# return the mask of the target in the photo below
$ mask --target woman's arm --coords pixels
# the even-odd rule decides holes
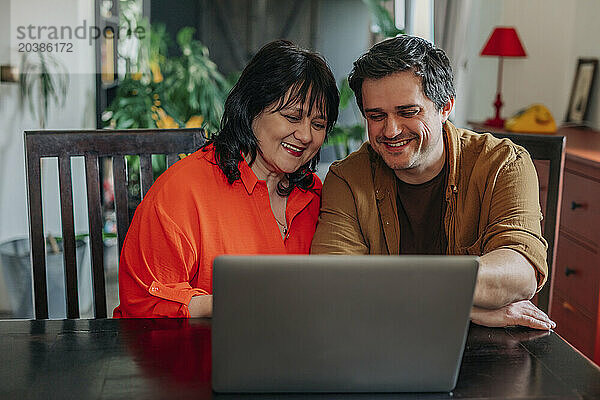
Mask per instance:
[[[212,295],[203,295],[199,296],[193,296],[188,306],[190,317],[204,317],[208,318],[212,317],[212,312],[213,302]]]
[[[181,230],[177,222],[154,201],[153,197],[144,202],[138,208],[127,235],[121,254],[119,270],[119,287],[120,305],[114,312],[114,317],[190,317],[188,306],[192,297],[207,294],[204,290],[192,287],[189,282],[197,272],[197,251],[193,245],[193,238]]]

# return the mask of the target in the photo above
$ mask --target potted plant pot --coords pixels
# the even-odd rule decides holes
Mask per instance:
[[[0,244],[0,258],[5,285],[8,293],[13,318],[34,318],[32,290],[33,291],[29,238],[11,240]],[[46,280],[48,291],[48,303],[49,319],[66,319],[66,312],[65,279],[62,242],[57,242],[58,252],[54,252],[49,244],[46,248]],[[82,267],[90,263],[83,263],[86,252],[86,242],[82,240],[76,240],[76,248],[78,275],[78,281],[80,313],[84,314],[90,311],[92,303],[91,294],[91,280],[89,270]]]

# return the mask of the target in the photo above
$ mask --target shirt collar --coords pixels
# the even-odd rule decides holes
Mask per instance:
[[[240,177],[243,184],[248,194],[252,194],[253,191],[258,181],[258,179],[244,158],[238,163],[238,168],[240,172]]]
[[[248,194],[251,195],[253,192],[259,180],[253,171],[244,158],[238,163],[238,168],[240,172],[240,178]],[[319,178],[315,174],[315,182],[313,188],[310,190],[320,197],[322,187],[322,183]]]

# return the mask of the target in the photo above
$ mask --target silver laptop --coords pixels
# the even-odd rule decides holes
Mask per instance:
[[[467,256],[222,256],[215,258],[213,276],[212,372],[213,390],[221,392],[449,392],[455,387],[466,338],[478,266],[478,258]]]

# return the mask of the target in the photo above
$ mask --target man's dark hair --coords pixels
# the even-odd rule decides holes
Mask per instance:
[[[309,116],[315,106],[326,118],[326,136],[331,131],[338,117],[339,95],[334,77],[325,60],[318,54],[301,48],[289,41],[277,40],[262,47],[245,68],[226,100],[219,133],[210,141],[214,146],[217,164],[226,176],[230,184],[240,178],[238,164],[243,158],[242,154],[249,155],[248,164],[252,165],[256,157],[259,147],[257,139],[252,130],[252,122],[259,114],[273,104],[275,109],[269,111],[276,112],[298,102]],[[280,195],[289,195],[295,187],[305,190],[313,188],[314,182],[313,175],[319,160],[320,151],[312,159],[293,173],[286,174],[288,185],[280,182],[277,189]],[[285,98],[289,90],[290,96]]]
[[[434,103],[437,109],[441,110],[446,103],[455,96],[452,71],[449,60],[443,50],[437,48],[427,40],[418,37],[407,35],[400,35],[396,37],[387,39],[374,45],[369,51],[356,60],[349,76],[349,84],[355,95],[358,107],[363,114],[362,84],[365,79],[378,79],[401,71],[411,71],[417,76],[421,77],[423,93]]]

